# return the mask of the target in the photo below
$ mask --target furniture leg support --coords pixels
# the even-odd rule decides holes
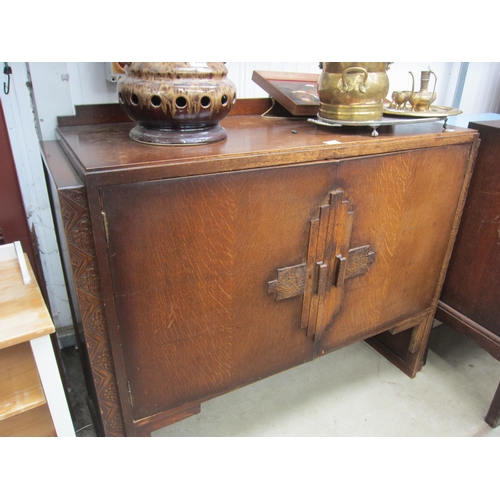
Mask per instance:
[[[134,423],[134,430],[129,434],[138,437],[150,437],[152,432],[197,414],[201,412],[201,406],[200,402],[195,404],[188,404],[181,407],[166,411],[157,415],[143,419]]]
[[[370,338],[365,341],[411,378],[414,378],[418,372],[422,369],[426,355],[427,343],[430,331],[431,320],[428,312],[424,315],[419,315],[412,320],[403,323],[397,327]]]
[[[499,425],[500,417],[500,384],[499,384],[487,414],[485,418],[486,423],[493,428],[497,427]]]

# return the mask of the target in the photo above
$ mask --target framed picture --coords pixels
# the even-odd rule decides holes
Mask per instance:
[[[256,83],[288,111],[295,116],[316,116],[318,112],[320,103],[317,91],[317,82],[320,75],[316,74],[266,71],[258,71],[254,70],[252,76],[252,80]]]

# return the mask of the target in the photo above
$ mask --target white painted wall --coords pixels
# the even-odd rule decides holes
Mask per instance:
[[[30,68],[42,135],[45,140],[54,138],[56,117],[72,113],[73,105],[96,104],[117,102],[116,83],[106,80],[106,62],[68,62],[66,63],[30,63]],[[411,71],[415,78],[415,90],[420,90],[420,71],[431,68],[437,76],[436,92],[437,96],[436,105],[452,107],[460,68],[460,62],[393,62],[388,72],[390,84],[389,96],[396,90],[411,89],[412,84]],[[465,113],[499,112],[500,104],[500,63],[470,63],[460,108]],[[264,97],[268,94],[252,80],[252,74],[254,70],[320,73],[319,62],[227,62],[228,76],[236,85],[238,98]],[[431,75],[430,89],[434,88],[434,79]]]
[[[74,108],[72,100],[70,85],[70,76],[65,62],[47,63],[35,62],[28,65],[30,75],[28,75],[33,87],[33,94],[36,107],[37,119],[37,123],[42,140],[51,140],[55,138],[54,132],[57,125],[57,116],[74,115]]]
[[[468,114],[477,113],[488,113],[486,112],[496,113],[500,112],[500,63],[496,62],[470,62],[469,66],[460,108],[463,112]]]
[[[71,317],[53,222],[40,153],[35,117],[33,111],[29,88],[26,84],[29,80],[26,63],[10,63],[13,73],[11,79],[10,93],[5,95],[2,89],[1,96],[8,130],[29,227],[34,229],[38,241],[41,262],[45,279],[50,308],[54,324],[58,329],[71,325]]]
[[[99,62],[73,62],[67,63],[67,69],[70,76],[70,86],[72,99],[74,105],[117,102],[116,93],[116,84],[105,80],[105,63]],[[412,71],[416,79],[415,86],[418,91],[420,71],[430,68],[437,74],[438,80],[436,90],[439,97],[435,104],[451,106],[460,63],[440,62],[394,62],[388,73],[390,84],[389,96],[395,90],[402,90],[411,87],[411,77],[408,72]],[[320,74],[319,62],[227,62],[228,76],[236,85],[239,98],[264,97],[268,94],[252,81],[253,70],[299,72]]]
[[[116,84],[106,80],[105,68],[108,63],[98,62],[67,62],[67,66],[70,77],[70,84],[72,100],[74,105],[111,103],[118,102],[116,91]]]
[[[438,96],[435,105],[452,106],[460,67],[460,62],[393,62],[388,72],[390,84],[389,96],[396,90],[411,89],[412,80],[409,71],[415,75],[415,91],[420,88],[420,71],[431,68],[437,76],[436,92]],[[465,113],[497,112],[500,104],[500,63],[470,63],[466,84],[460,108]],[[105,80],[105,62],[74,62],[66,63],[70,78],[70,86],[73,105],[116,102],[116,84]],[[251,80],[253,70],[320,73],[319,62],[227,62],[228,76],[236,85],[239,98],[264,97],[268,94]],[[435,84],[431,75],[430,88]]]
[[[54,140],[57,116],[74,114],[74,105],[108,103],[117,102],[116,85],[106,79],[106,62],[61,62],[55,63],[37,62],[33,63],[11,63],[13,70],[11,92],[8,96],[1,95],[29,223],[34,226],[39,241],[43,268],[49,294],[50,306],[56,328],[72,324],[55,237],[54,224],[51,218],[37,139]],[[469,114],[500,111],[500,62],[477,62],[469,64],[460,107],[463,112]],[[460,62],[394,62],[388,73],[390,84],[389,97],[393,90],[411,89],[411,70],[415,76],[415,89],[420,89],[420,72],[430,67],[437,75],[437,96],[436,105],[452,106],[460,70]],[[320,73],[319,62],[227,62],[228,76],[236,85],[238,98],[264,97],[268,94],[251,80],[253,70]],[[37,117],[34,116],[27,82],[32,85]],[[431,88],[435,85],[431,77]]]

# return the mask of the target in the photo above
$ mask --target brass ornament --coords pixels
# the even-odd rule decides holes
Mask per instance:
[[[321,62],[322,72],[318,80],[318,93],[320,100],[318,117],[333,120],[358,121],[364,122],[382,119],[384,99],[389,91],[389,81],[387,73],[391,63],[383,62]]]
[[[419,91],[415,93],[415,79],[413,73],[409,72],[412,78],[412,91],[394,91],[391,97],[392,101],[388,108],[391,109],[402,111],[406,110],[409,104],[412,113],[425,112],[429,111],[432,103],[436,100],[437,95],[435,91],[437,82],[437,77],[432,70],[429,69],[421,72],[421,86]],[[431,74],[434,76],[434,87],[432,93],[428,89]]]

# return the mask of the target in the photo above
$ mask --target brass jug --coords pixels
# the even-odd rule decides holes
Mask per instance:
[[[436,99],[437,95],[435,91],[437,82],[437,77],[433,71],[429,69],[430,70],[425,71],[421,71],[421,87],[419,92],[412,92],[408,100],[412,108],[412,112],[425,111],[429,111],[431,105]],[[434,77],[434,87],[432,92],[428,91],[428,87],[431,73]],[[414,78],[413,73],[410,73],[414,83]]]
[[[389,80],[386,72],[389,68],[391,63],[385,62],[324,62],[319,65],[323,69],[318,80],[318,93],[320,101],[320,106],[318,116],[326,119],[348,121],[372,121],[381,119],[383,114],[383,106],[384,100],[389,90]]]

